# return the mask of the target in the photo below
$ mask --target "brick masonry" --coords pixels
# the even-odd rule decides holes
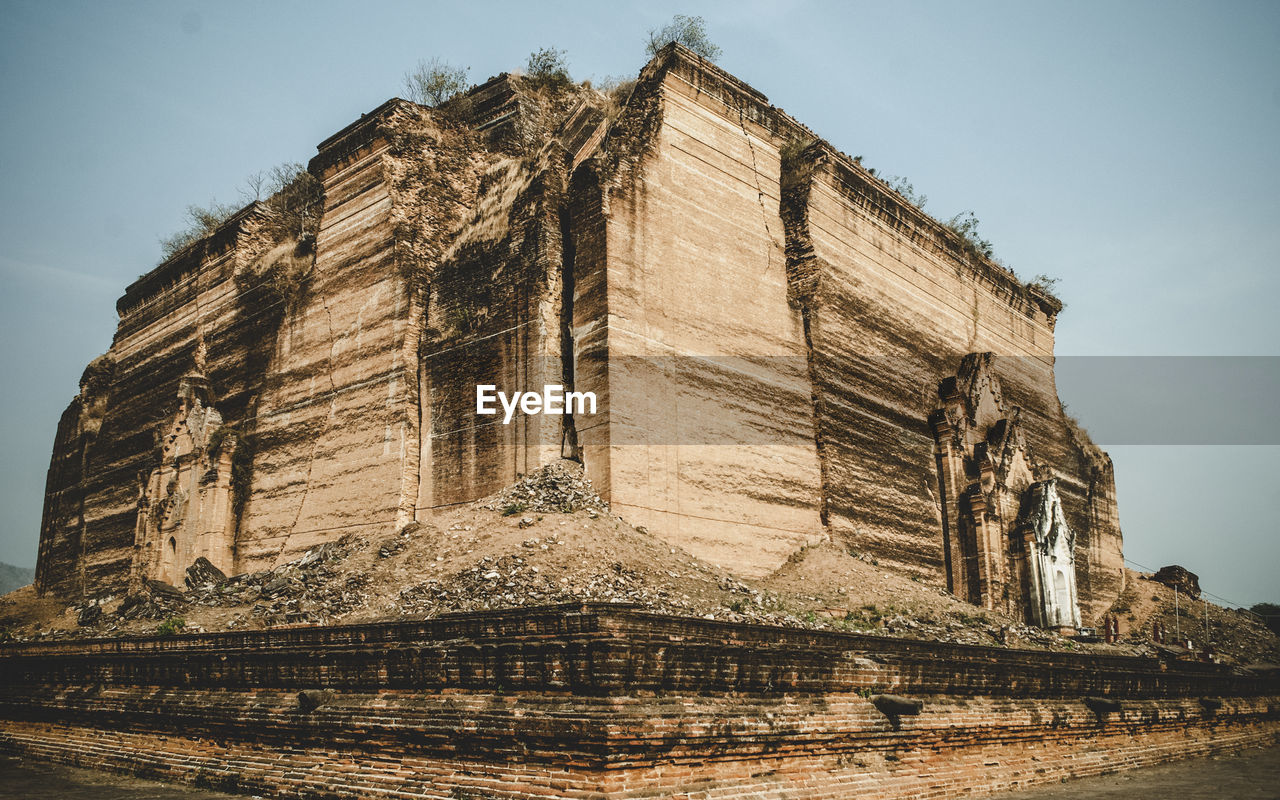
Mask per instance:
[[[618,606],[588,605],[455,616],[425,621],[121,640],[13,644],[0,650],[0,748],[69,763],[287,797],[517,798],[750,797],[947,797],[976,794],[1212,753],[1280,739],[1280,681],[1211,665],[951,645],[665,617]],[[923,701],[919,715],[888,717],[874,700],[889,693]],[[1090,697],[1115,701],[1117,710],[1105,711]]]
[[[255,202],[133,283],[119,302],[120,324],[110,350],[91,365],[60,423],[48,474],[36,587],[42,594],[74,599],[129,593],[146,578],[174,581],[199,553],[229,575],[271,568],[345,535],[382,536],[444,507],[479,499],[560,456],[580,459],[596,490],[628,521],[704,560],[746,576],[766,576],[804,545],[828,540],[967,599],[1026,613],[1016,580],[984,581],[980,592],[961,586],[962,564],[1021,562],[1022,556],[959,525],[959,502],[972,487],[938,459],[948,448],[931,419],[939,409],[939,387],[978,356],[1003,386],[1001,416],[1019,420],[1035,481],[1056,480],[1070,528],[1082,623],[1096,626],[1124,586],[1122,548],[1111,461],[1063,414],[1053,382],[1054,331],[1060,304],[984,256],[742,81],[675,45],[647,64],[622,106],[583,86],[551,96],[516,75],[494,77],[451,111],[390,99],[319,144],[307,170],[321,193],[310,216],[316,229],[291,251],[306,269],[286,300],[265,291],[281,241],[264,239],[270,209]],[[597,414],[519,416],[508,425],[475,413],[478,383],[514,393],[558,383],[599,397]],[[221,420],[191,441],[180,469],[162,471],[182,385],[195,375],[207,389],[203,411]],[[981,504],[982,531],[1015,530],[1027,480],[1017,479],[1002,503]]]

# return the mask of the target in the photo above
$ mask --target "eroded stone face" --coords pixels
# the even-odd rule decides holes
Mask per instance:
[[[207,379],[200,373],[185,376],[180,386],[177,411],[160,433],[159,464],[150,471],[141,487],[136,520],[134,574],[137,581],[158,580],[175,586],[182,585],[186,568],[202,556],[221,571],[233,568],[235,535],[231,491],[231,468],[236,446],[236,435],[223,430],[223,420],[217,409],[203,405],[208,399]]]
[[[588,88],[550,95],[504,75],[476,89],[465,106],[432,110],[392,100],[321,143],[308,171],[322,191],[308,229],[282,238],[272,204],[254,204],[132,285],[118,304],[122,319],[105,368],[93,370],[59,428],[49,475],[38,584],[45,593],[91,594],[149,577],[174,582],[198,555],[230,574],[272,566],[349,533],[378,536],[446,506],[477,499],[560,457],[576,458],[613,509],[658,537],[746,575],[767,574],[803,545],[829,539],[990,608],[1031,609],[1033,561],[1016,553],[1031,487],[1053,480],[1048,577],[1061,542],[1072,542],[1080,613],[1040,604],[1046,619],[1097,615],[1118,591],[1122,564],[1110,461],[1064,418],[1053,387],[1053,328],[1059,306],[957,242],[956,237],[734,78],[676,47],[649,64],[620,111]],[[599,398],[595,415],[517,415],[505,424],[474,411],[478,383],[511,394],[556,385]]]

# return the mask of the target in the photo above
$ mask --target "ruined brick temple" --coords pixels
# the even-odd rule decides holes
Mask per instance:
[[[734,77],[674,46],[647,66],[623,104],[583,86],[551,91],[519,76],[500,75],[439,110],[391,99],[320,144],[307,169],[320,185],[307,223],[289,231],[270,202],[252,204],[130,285],[118,302],[120,324],[109,351],[90,365],[58,428],[47,484],[37,579],[40,592],[73,597],[118,591],[148,577],[172,583],[201,555],[229,574],[261,569],[352,531],[388,532],[438,508],[480,498],[550,459],[576,458],[617,513],[699,556],[754,576],[770,572],[804,544],[828,537],[980,605],[1012,611],[1040,625],[1068,627],[1095,621],[1120,590],[1122,558],[1111,463],[1062,412],[1054,384],[1054,324],[1061,304],[986,257]],[[554,383],[597,394],[601,406],[593,416],[517,416],[509,426],[475,414],[475,384],[523,391]]]
[[[305,171],[269,199],[249,205],[133,283],[118,302],[119,327],[109,351],[91,363],[59,425],[48,477],[37,577],[40,593],[80,601],[178,582],[200,557],[229,574],[273,568],[348,534],[380,538],[495,491],[548,462],[576,459],[613,510],[645,535],[750,578],[771,573],[808,544],[825,542],[972,602],[1050,629],[1096,624],[1125,582],[1111,462],[1063,412],[1054,385],[1054,324],[1062,304],[990,259],[732,76],[673,44],[646,66],[625,98],[503,74],[436,109],[391,99],[321,143]],[[1023,650],[665,615],[618,603],[577,602],[371,622],[78,640],[0,641],[0,751],[274,796],[448,798],[870,798],[967,796],[1271,742],[1280,737],[1280,684],[1274,674],[1159,656]],[[596,413],[477,415],[477,384],[534,393],[551,384],[596,395]]]

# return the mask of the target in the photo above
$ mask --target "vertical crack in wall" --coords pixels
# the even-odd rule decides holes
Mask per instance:
[[[806,352],[807,370],[811,391],[810,397],[812,412],[814,441],[819,470],[819,512],[821,525],[826,529],[829,524],[829,456],[823,431],[824,419],[824,400],[814,351],[811,324],[811,311],[807,303],[801,307],[804,341]]]
[[[942,432],[946,423],[945,413],[936,410],[930,417],[931,427],[934,431],[934,444],[935,466],[939,490],[937,500],[940,509],[939,520],[942,533],[942,547],[946,587],[949,593],[956,594],[956,585],[952,553],[954,532],[950,528],[950,509],[947,504],[949,497],[944,460],[949,456],[944,451]]]
[[[979,296],[977,287],[975,286],[972,291],[972,301],[970,311],[970,316],[972,325],[972,329],[967,347],[969,352],[975,352],[979,349],[978,344],[980,325],[980,315]]]
[[[418,456],[415,495],[414,519],[418,518],[419,511],[434,506],[433,463],[433,454],[431,441],[433,420],[431,409],[432,390],[425,355],[427,351],[429,323],[426,309],[430,307],[430,297],[425,289],[421,298],[423,306],[415,370],[417,393],[418,437],[413,446],[417,448]]]
[[[745,116],[745,109],[741,103],[735,102],[734,107],[737,112],[739,124],[747,143],[752,163],[752,176],[757,192],[757,200],[761,209],[764,228],[771,245],[767,255],[766,273],[772,266],[772,257],[774,250],[784,250],[783,246],[779,244],[773,232],[769,221],[771,216],[765,204],[765,195],[760,180],[760,170],[754,144],[746,125]]]
[[[780,212],[786,244],[785,248],[788,300],[801,313],[807,372],[811,392],[810,396],[814,442],[819,468],[819,507],[820,521],[824,529],[828,528],[830,499],[829,456],[824,430],[825,414],[821,375],[814,343],[820,281],[823,265],[814,250],[809,232],[808,206],[813,177],[823,156],[817,144],[798,141],[785,145],[780,154]]]
[[[262,401],[272,381],[271,365],[280,354],[281,337],[287,335],[286,322],[298,314],[309,294],[318,254],[316,239],[325,206],[325,192],[321,180],[310,172],[301,171],[263,203],[255,203],[237,231],[231,264],[238,308],[238,325],[252,330],[245,341],[242,393],[247,397],[239,412],[228,417],[224,426],[236,434],[230,469],[230,551],[235,570],[241,569],[245,540],[243,524],[252,497],[259,443],[258,433]],[[285,534],[278,554],[283,552],[300,519],[306,499],[306,490],[289,532]],[[319,441],[314,441],[310,461],[314,462]],[[310,485],[312,466],[309,462],[306,482]]]
[[[560,352],[562,380],[566,393],[574,391],[574,349],[573,318],[575,285],[574,268],[575,249],[568,207],[562,205],[559,211],[561,246],[561,257]],[[562,433],[561,456],[577,461],[582,460],[574,417],[566,404]]]
[[[398,528],[415,520],[421,476],[421,438],[424,420],[421,390],[421,354],[425,314],[421,287],[405,282],[402,287],[408,298],[405,326],[400,355],[401,379],[405,395],[398,407],[402,410],[404,431],[401,438],[401,485],[396,523]]]
[[[409,298],[400,367],[406,391],[399,404],[399,420],[404,428],[396,518],[398,527],[414,520],[421,509],[433,507],[438,498],[435,470],[438,443],[433,439],[434,404],[440,403],[432,368],[425,360],[444,329],[456,324],[472,324],[479,312],[479,303],[464,309],[440,309],[441,271],[454,244],[464,216],[476,206],[481,174],[489,162],[479,138],[457,117],[404,103],[379,128],[390,144],[381,158],[391,206],[389,214],[395,269]]]

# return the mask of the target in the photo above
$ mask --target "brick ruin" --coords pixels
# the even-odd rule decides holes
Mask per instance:
[[[0,750],[264,796],[307,798],[355,797],[620,800],[627,798],[831,798],[967,797],[1280,741],[1280,681],[1215,665],[1130,657],[1024,651],[667,617],[612,605],[582,605],[453,615],[429,620],[136,639],[0,644]]]
[[[391,99],[320,144],[307,169],[321,190],[291,229],[271,201],[252,204],[130,285],[118,303],[120,324],[109,351],[90,365],[58,428],[47,484],[37,575],[40,593],[75,598],[122,592],[146,578],[174,583],[197,556],[232,574],[266,568],[350,532],[387,533],[440,508],[486,496],[543,463],[576,458],[616,512],[696,555],[750,575],[767,574],[803,545],[828,538],[985,607],[1011,611],[1044,626],[1095,624],[1121,590],[1122,557],[1111,462],[1062,411],[1054,384],[1053,329],[1061,304],[990,260],[740,81],[676,45],[649,62],[622,104],[584,86],[551,91],[517,75],[500,75],[439,110]],[[517,416],[509,426],[475,415],[475,384],[534,391],[549,383],[596,393],[601,406],[593,416]]]
[[[1123,565],[1111,462],[1062,411],[1053,381],[1053,328],[1061,304],[988,258],[732,76],[673,44],[646,66],[623,103],[585,87],[550,88],[504,74],[437,110],[391,99],[320,144],[304,175],[276,196],[249,206],[133,283],[118,302],[120,324],[110,350],[90,364],[59,426],[48,478],[37,578],[40,593],[74,600],[128,592],[147,580],[175,584],[198,557],[229,574],[267,569],[352,532],[377,537],[495,491],[546,462],[575,458],[616,512],[663,540],[749,577],[770,573],[805,544],[829,540],[963,599],[1053,629],[1096,624],[1122,589]],[[753,798],[970,796],[1280,741],[1280,681],[1269,671],[1159,658],[1018,650],[665,616],[618,604],[578,603],[375,623],[89,640],[0,642],[0,751],[238,791],[302,798]],[[509,425],[475,414],[476,384],[520,392],[554,384],[598,395],[596,414],[516,416]]]

